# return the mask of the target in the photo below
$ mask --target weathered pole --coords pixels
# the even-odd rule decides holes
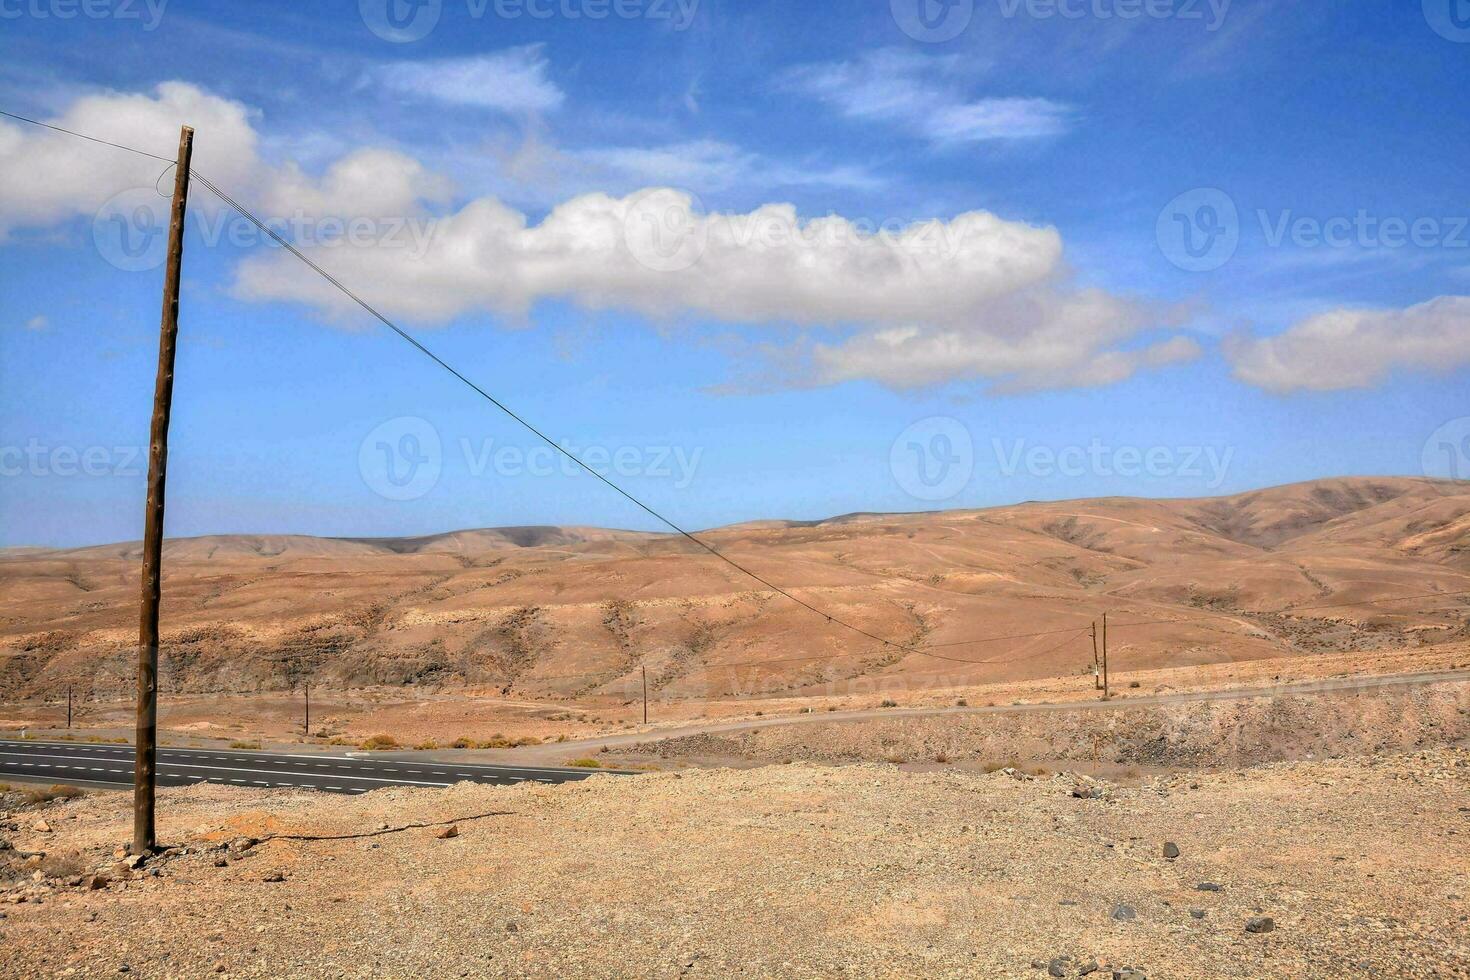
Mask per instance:
[[[1104,700],[1110,700],[1110,689],[1108,655],[1107,618],[1107,614],[1105,611],[1102,622],[1102,671]]]
[[[1100,659],[1098,643],[1097,623],[1094,621],[1091,627],[1091,636],[1094,655],[1094,673],[1095,689],[1102,690],[1102,683],[1100,669]]]
[[[643,724],[648,725],[648,698],[647,681],[646,666],[641,666],[642,676],[643,700]]]
[[[173,389],[184,229],[194,131],[185,125],[180,135],[165,272],[158,365],[151,427],[143,556],[137,686],[133,854],[143,856],[156,850],[155,803],[157,748],[157,674],[159,647],[159,616],[167,460],[167,444]]]
[[[67,729],[70,730],[72,726],[73,712],[73,690],[70,684],[67,690]]]
[[[310,732],[310,689],[309,682],[304,684],[305,692],[305,711],[304,734],[309,738]]]

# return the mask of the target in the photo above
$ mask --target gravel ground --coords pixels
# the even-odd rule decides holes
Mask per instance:
[[[1134,706],[1119,700],[1115,709],[1003,714],[900,715],[861,722],[821,724],[819,714],[811,724],[669,738],[628,747],[627,758],[725,763],[793,761],[927,763],[940,759],[963,764],[1041,763],[1051,768],[1087,766],[1192,768],[1248,766],[1274,762],[1399,753],[1450,745],[1470,745],[1470,682],[1458,681],[1395,688]]]
[[[126,797],[109,794],[22,808],[11,794],[0,834],[0,976],[279,977],[632,976],[636,975],[1075,977],[1096,961],[1095,977],[1470,977],[1470,751],[1435,751],[1160,777],[1132,790],[1067,774],[903,772],[891,766],[798,764],[741,771],[698,771],[552,787],[387,790],[352,799],[204,786],[161,793],[161,836],[183,850],[131,871],[115,868],[114,847],[128,836]],[[292,840],[282,836],[370,835],[338,840]],[[1272,931],[1247,932],[1248,921],[1270,917]]]

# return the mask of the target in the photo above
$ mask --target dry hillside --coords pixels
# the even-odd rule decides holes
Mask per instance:
[[[743,693],[838,691],[853,679],[899,676],[915,687],[1061,676],[1090,670],[1092,646],[1082,634],[958,646],[975,638],[1084,626],[1108,612],[1119,668],[1140,669],[1431,644],[1467,637],[1466,590],[1470,590],[1470,486],[1424,480],[1357,478],[1321,481],[1208,500],[1107,499],[911,515],[854,515],[818,522],[763,522],[708,531],[707,540],[772,581],[874,634],[929,647],[949,660],[894,651],[819,619],[675,537],[584,528],[521,528],[472,531],[415,539],[325,539],[285,536],[232,536],[170,541],[166,546],[164,686],[170,692],[282,690],[302,683],[497,689],[523,696],[621,695],[634,690],[643,665],[659,697],[722,697]],[[54,695],[72,683],[103,697],[129,689],[136,612],[138,544],[61,551],[19,549],[0,556],[0,698]],[[1443,593],[1442,597],[1386,604],[1326,607],[1322,604]]]

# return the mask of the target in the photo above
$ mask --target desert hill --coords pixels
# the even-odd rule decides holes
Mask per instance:
[[[172,540],[166,544],[164,684],[178,691],[284,689],[300,683],[494,688],[526,696],[627,696],[647,668],[651,685],[665,698],[844,690],[882,676],[921,686],[1090,673],[1092,646],[1085,634],[1029,635],[1084,627],[1107,612],[1114,660],[1133,669],[1435,643],[1467,635],[1466,595],[1470,588],[1470,485],[1405,478],[1346,478],[1198,500],[1100,499],[921,514],[855,514],[823,521],[761,521],[702,532],[704,539],[763,576],[856,627],[933,653],[928,656],[884,646],[815,616],[676,536],[572,527],[484,529],[408,539],[326,539],[276,534]],[[128,688],[136,612],[138,544],[54,551],[29,549],[0,556],[0,698],[43,694],[81,683],[100,693]],[[1374,605],[1326,606],[1442,592],[1443,597]]]

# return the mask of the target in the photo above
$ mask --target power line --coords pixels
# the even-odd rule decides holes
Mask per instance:
[[[123,150],[166,163],[175,164],[175,159],[159,155],[134,147],[110,141],[53,125],[11,112],[0,110],[0,115],[62,134],[99,144]]]

